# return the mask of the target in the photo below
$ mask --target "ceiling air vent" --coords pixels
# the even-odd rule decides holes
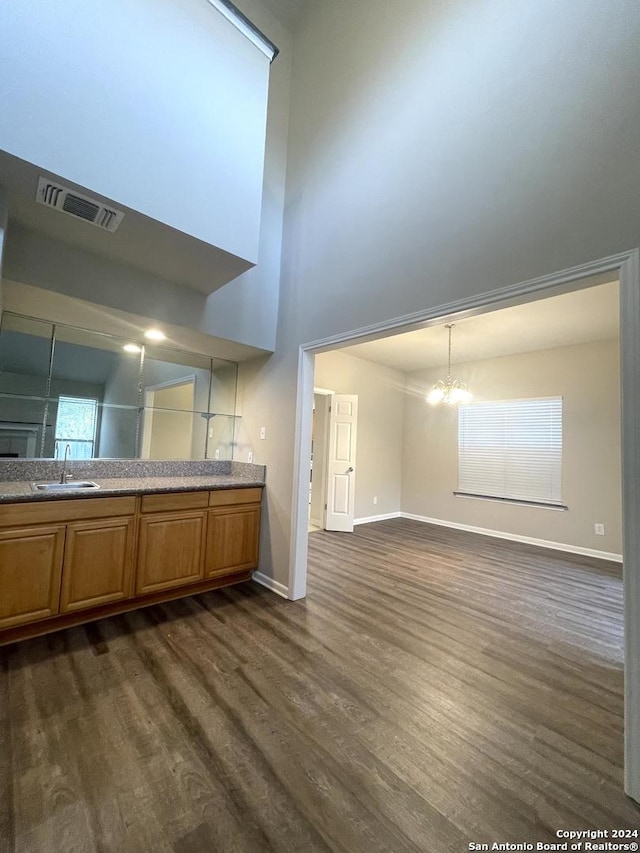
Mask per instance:
[[[97,227],[110,232],[115,232],[124,217],[124,213],[113,208],[106,206],[100,201],[81,195],[61,185],[41,177],[38,184],[36,199],[41,204],[61,211],[90,223]]]

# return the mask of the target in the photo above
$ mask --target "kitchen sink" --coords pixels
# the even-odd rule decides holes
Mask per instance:
[[[80,480],[82,481],[68,481],[64,483],[56,482],[35,483],[31,484],[33,489],[39,491],[58,491],[81,490],[99,489],[101,487],[98,484],[92,481]]]

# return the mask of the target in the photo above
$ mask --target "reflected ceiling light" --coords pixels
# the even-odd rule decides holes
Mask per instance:
[[[148,329],[144,334],[145,338],[155,341],[160,341],[165,340],[166,336],[163,332],[157,329]]]
[[[438,380],[426,397],[427,402],[433,405],[444,403],[450,405],[455,405],[469,401],[473,395],[467,390],[466,384],[451,378],[451,334],[455,324],[446,324],[445,327],[448,331],[448,365],[446,381]]]
[[[130,343],[123,346],[124,351],[128,352],[129,353],[140,353],[141,351],[141,347],[135,344]]]

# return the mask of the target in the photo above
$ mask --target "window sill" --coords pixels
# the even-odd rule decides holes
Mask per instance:
[[[489,501],[505,504],[560,511],[568,511],[568,506],[561,504],[548,503],[542,502],[521,500],[509,498],[504,498],[486,495],[480,495],[469,493],[454,491],[453,493],[456,497],[474,500]]]

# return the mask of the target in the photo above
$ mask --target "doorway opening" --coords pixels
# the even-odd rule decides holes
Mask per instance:
[[[310,533],[325,528],[326,481],[326,467],[328,452],[329,421],[332,396],[334,392],[328,389],[314,388],[312,426],[309,495],[309,511],[308,520]]]
[[[358,395],[336,394],[325,389],[314,389],[309,494],[309,532],[325,529],[333,531],[353,532],[355,508]]]
[[[636,520],[640,512],[640,436],[636,428],[640,419],[640,251],[634,250],[526,282],[332,337],[311,342],[300,347],[295,472],[289,588],[289,599],[300,599],[306,594],[308,522],[308,462],[311,452],[311,423],[315,356],[345,346],[362,343],[412,330],[459,320],[492,311],[606,283],[617,277],[620,283],[620,346],[621,364],[623,540],[622,544],[625,566],[624,578],[625,670],[625,792],[640,802],[640,625],[635,617],[635,610],[640,599],[640,533]]]
[[[190,459],[192,455],[193,431],[193,411],[195,407],[195,376],[188,376],[174,380],[146,387],[144,400],[145,404],[143,424],[141,457],[147,459]]]

